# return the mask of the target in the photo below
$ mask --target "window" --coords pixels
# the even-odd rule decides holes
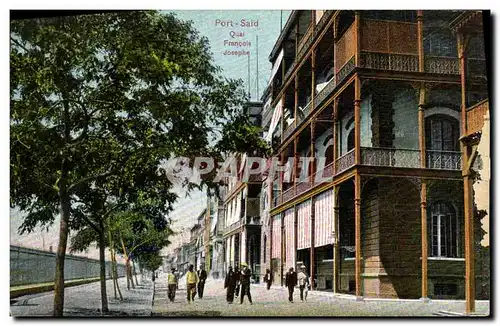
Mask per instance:
[[[430,214],[429,233],[431,239],[430,244],[431,248],[430,253],[432,257],[444,257],[455,258],[459,257],[459,247],[458,242],[459,236],[459,225],[458,218],[453,207],[449,204],[444,202],[439,202],[431,206]]]
[[[457,43],[456,39],[449,29],[438,29],[431,32],[424,37],[424,53],[432,56],[441,57],[457,57]]]
[[[347,140],[347,151],[354,149],[355,145],[355,133],[354,128],[349,132]]]
[[[426,145],[427,149],[441,151],[459,151],[459,124],[456,119],[441,115],[434,115],[426,119]]]

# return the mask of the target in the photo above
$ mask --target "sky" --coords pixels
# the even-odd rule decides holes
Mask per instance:
[[[164,11],[175,13],[180,20],[192,20],[194,26],[202,35],[208,37],[215,64],[221,67],[223,75],[228,78],[243,79],[247,91],[250,84],[251,99],[258,99],[267,85],[271,70],[271,64],[268,59],[270,53],[291,11],[269,10],[182,10],[178,11]],[[59,218],[57,218],[52,226],[47,229],[39,229],[31,234],[19,235],[18,229],[22,222],[23,214],[15,209],[10,209],[10,245],[15,245],[47,250],[52,246],[53,250],[57,249]],[[169,217],[173,222],[172,228],[176,231],[191,227],[206,204],[206,196],[203,192],[195,191],[188,194],[182,191],[177,191],[180,197],[174,205],[174,210]],[[87,252],[77,254],[93,258],[98,258],[98,249],[92,248]],[[258,49],[258,70],[257,67],[257,47]],[[250,79],[248,71],[250,65]]]

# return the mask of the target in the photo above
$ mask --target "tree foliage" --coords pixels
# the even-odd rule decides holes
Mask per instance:
[[[179,21],[174,15],[150,11],[125,12],[11,21],[10,79],[11,117],[10,130],[11,204],[26,213],[20,232],[30,232],[38,225],[50,225],[58,213],[61,217],[59,244],[56,259],[54,315],[61,315],[64,298],[64,259],[69,229],[85,230],[80,240],[89,235],[89,216],[103,211],[109,197],[118,202],[132,202],[141,196],[164,201],[164,207],[155,209],[157,214],[167,212],[176,198],[163,171],[158,172],[158,163],[173,156],[199,156],[220,155],[220,151],[236,151],[245,148],[244,144],[232,142],[226,123],[240,116],[245,97],[241,82],[224,78],[212,59],[207,38],[199,35],[190,22]],[[243,126],[239,131],[239,139],[246,139],[243,133],[256,131]],[[211,180],[204,180],[207,186]]]

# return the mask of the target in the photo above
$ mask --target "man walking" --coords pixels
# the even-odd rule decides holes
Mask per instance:
[[[237,299],[240,294],[240,275],[241,277],[240,271],[238,266],[235,266],[234,275],[235,281],[234,279],[235,284],[235,288],[234,295]]]
[[[227,289],[226,295],[226,299],[229,304],[232,304],[234,299],[234,293],[236,285],[236,281],[235,272],[233,272],[231,265],[228,270],[228,272],[225,279],[224,288]]]
[[[293,269],[293,267],[290,267],[289,270],[290,271],[286,273],[285,284],[285,285],[288,289],[289,295],[289,302],[293,303],[293,296],[294,288],[297,284],[297,274]]]
[[[250,282],[251,275],[251,271],[248,267],[246,263],[242,263],[243,271],[242,269],[240,279],[241,287],[240,304],[243,304],[243,300],[245,295],[247,295],[249,300],[250,304],[252,304],[252,300],[250,290],[250,286],[251,280]]]
[[[301,266],[301,270],[298,275],[298,281],[300,292],[300,298],[303,302],[304,300],[304,290],[306,290],[306,300],[307,298],[307,288],[305,287],[309,286],[309,278],[306,272],[306,267],[307,266],[303,265]]]
[[[207,274],[205,270],[203,264],[198,272],[198,276],[199,280],[198,285],[198,296],[200,299],[203,298],[203,294],[204,290],[205,282],[207,278]]]
[[[186,279],[187,297],[188,303],[191,303],[192,300],[193,302],[196,294],[196,286],[199,280],[197,273],[194,270],[194,266],[191,264],[186,275]]]
[[[267,290],[270,290],[271,285],[273,280],[273,276],[270,270],[271,269],[266,269],[266,273],[264,278],[264,282],[266,282],[267,286]]]
[[[171,268],[171,273],[168,273],[168,297],[170,301],[170,302],[174,302],[176,292],[178,284],[177,280],[177,276],[175,274],[175,268]]]

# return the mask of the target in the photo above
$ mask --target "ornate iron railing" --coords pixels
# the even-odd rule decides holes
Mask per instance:
[[[238,220],[238,221],[225,228],[223,233],[226,234],[232,232],[237,229],[241,226],[241,220]]]
[[[403,167],[410,168],[420,168],[420,150],[408,149],[384,148],[362,147],[361,152],[361,164],[375,166]]]
[[[457,170],[461,170],[462,166],[462,161],[461,152],[451,151],[445,151],[428,150],[426,153],[427,163],[426,167],[430,169],[436,169]]]
[[[388,54],[390,53],[374,53],[366,52],[361,54],[361,67],[373,69],[384,70],[402,71],[409,72],[418,72],[418,56],[414,55]]]
[[[348,152],[342,156],[337,159],[335,163],[335,168],[336,174],[340,173],[346,170],[355,164],[355,153],[353,148],[352,150]]]
[[[283,192],[283,203],[287,202],[288,201],[294,197],[294,195],[293,186]]]
[[[322,103],[332,92],[335,88],[336,85],[335,78],[332,78],[324,88],[315,96],[314,101],[314,110],[319,107]]]
[[[436,57],[431,57],[425,56],[425,71],[429,73],[445,74],[458,75],[460,74],[460,67],[458,58]]]
[[[285,130],[284,134],[283,135],[283,139],[285,139],[294,131],[295,127],[293,121]]]
[[[303,109],[298,108],[297,111],[297,118],[296,116],[297,121],[297,125],[301,123],[300,122],[304,121],[308,117],[311,110],[310,110],[312,103],[312,101],[309,101]]]
[[[311,188],[310,179],[308,178],[305,179],[300,181],[296,184],[296,196],[297,196],[305,192]]]
[[[318,171],[314,173],[313,178],[313,183],[315,186],[319,184],[321,184],[323,179],[331,178],[333,175],[333,162],[326,166],[321,170]]]
[[[484,123],[484,116],[489,108],[489,100],[484,100],[471,107],[467,111],[467,134],[469,135],[473,133],[481,131]]]
[[[336,76],[337,81],[336,82],[337,85],[341,83],[349,73],[353,71],[355,67],[355,58],[353,55],[348,61],[338,72]]]

